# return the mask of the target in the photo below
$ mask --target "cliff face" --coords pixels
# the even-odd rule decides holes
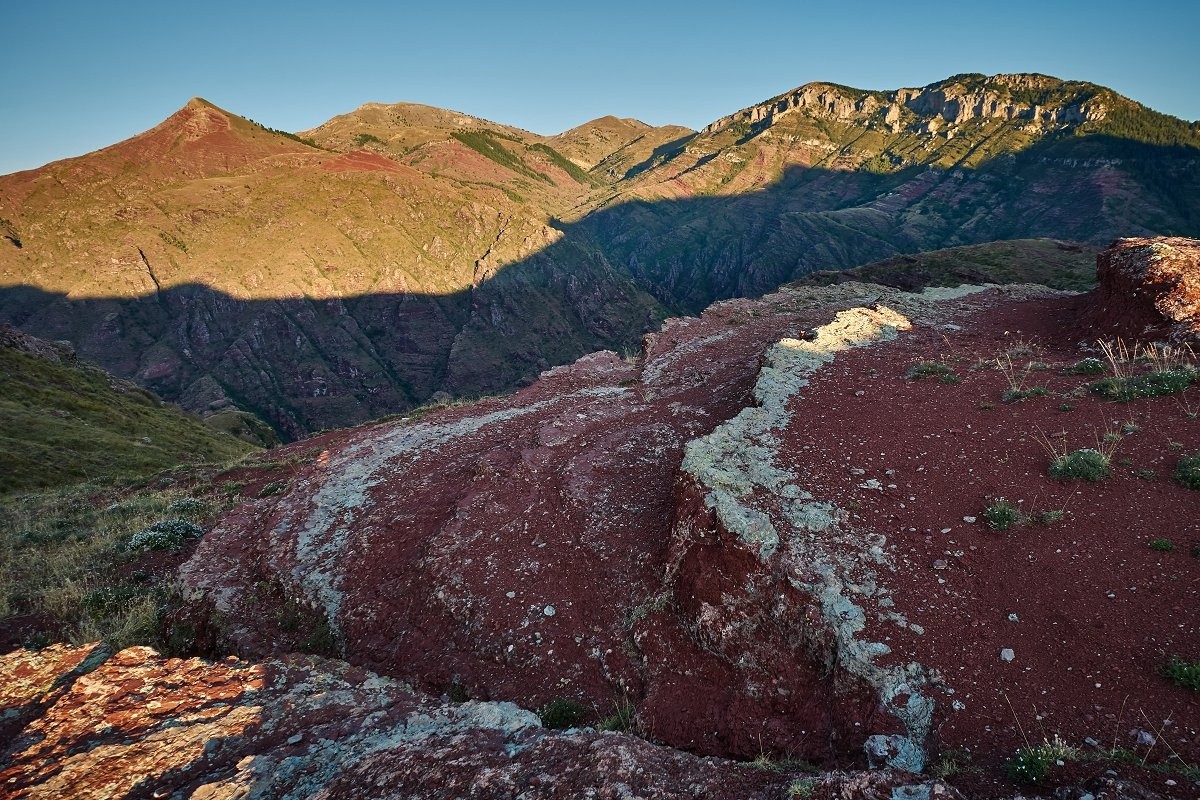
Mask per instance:
[[[970,120],[1024,120],[1035,126],[1063,126],[1104,121],[1107,111],[1100,87],[1091,84],[1064,82],[1045,75],[997,75],[982,81],[983,76],[969,76],[963,81],[952,79],[920,88],[904,88],[887,92],[864,91],[825,83],[808,83],[786,94],[720,119],[703,129],[702,134],[713,135],[740,123],[772,124],[782,116],[799,110],[826,119],[883,125],[895,133],[906,127],[917,132],[933,132],[942,122],[957,125]]]

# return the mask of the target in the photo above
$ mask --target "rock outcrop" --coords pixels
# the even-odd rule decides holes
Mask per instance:
[[[416,694],[400,683],[336,662],[312,657],[260,662],[164,659],[148,648],[132,648],[113,654],[101,647],[54,647],[35,653],[20,651],[0,657],[0,710],[8,737],[0,762],[0,781],[5,798],[226,797],[291,798],[523,798],[636,797],[666,800],[696,797],[762,800],[783,796],[791,783],[801,780],[809,793],[855,799],[903,796],[956,799],[959,795],[943,784],[900,773],[829,774],[816,777],[793,771],[776,771],[673,751],[627,734],[579,730],[560,732],[542,729],[537,717],[508,703],[450,702]]]
[[[1106,108],[1092,84],[1066,82],[1044,75],[1015,74],[990,76],[963,76],[969,80],[950,79],[921,88],[904,88],[888,92],[869,92],[826,83],[809,83],[771,100],[714,121],[701,134],[714,134],[739,123],[755,125],[772,123],[776,117],[800,110],[840,121],[863,121],[876,117],[894,132],[900,130],[904,119],[911,130],[928,132],[934,118],[956,125],[973,119],[1024,120],[1037,125],[1054,126],[1098,122],[1105,118]],[[1039,102],[1035,99],[1024,100],[1023,96],[1047,98]]]
[[[371,426],[321,442],[322,451],[280,498],[245,503],[207,536],[181,574],[193,602],[225,620],[222,635],[242,653],[267,654],[280,637],[263,621],[264,585],[311,606],[327,621],[345,658],[438,693],[456,687],[474,697],[514,699],[530,708],[567,696],[603,715],[625,702],[633,703],[647,732],[675,747],[750,758],[764,750],[832,761],[860,751],[869,735],[898,747],[897,763],[920,770],[941,689],[922,666],[882,667],[874,662],[888,647],[862,638],[857,593],[886,599],[887,536],[844,526],[844,512],[808,493],[777,465],[775,430],[786,425],[788,398],[841,349],[889,337],[916,315],[928,322],[1010,299],[996,292],[916,295],[859,284],[822,289],[789,289],[757,301],[728,301],[698,319],[674,320],[648,339],[638,364],[602,352],[545,374],[537,384],[513,396],[435,415],[425,420]]]
[[[1097,258],[1098,297],[1093,313],[1095,322],[1115,334],[1136,340],[1168,336],[1194,339],[1200,335],[1200,240],[1177,237],[1119,239]]]

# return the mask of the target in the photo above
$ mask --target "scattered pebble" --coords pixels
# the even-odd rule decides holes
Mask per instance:
[[[972,524],[977,521],[977,517],[973,516],[964,516],[963,519],[964,522]]]
[[[505,596],[510,599],[515,598],[515,591],[508,591]]]
[[[1010,613],[1007,617],[1008,621],[1013,622],[1018,622],[1020,617],[1015,613]]]
[[[1015,660],[1015,651],[1011,648],[1003,648],[1000,652],[1000,660],[1007,662],[1011,662]]]
[[[932,567],[936,570],[944,570],[948,568],[948,562],[944,559],[938,559],[933,562]]]
[[[554,606],[548,604],[543,610],[544,615],[548,617],[552,617],[556,614],[556,610]]]

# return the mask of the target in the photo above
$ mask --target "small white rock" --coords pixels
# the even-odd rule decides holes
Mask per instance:
[[[556,614],[556,610],[553,605],[548,605],[544,607],[543,612],[545,616],[550,617],[554,616]]]
[[[1008,621],[1013,622],[1018,622],[1020,617],[1015,613],[1010,613],[1007,617]]]
[[[1007,662],[1011,662],[1015,660],[1015,651],[1011,648],[1003,648],[1000,652],[1000,660]]]
[[[973,516],[964,516],[963,519],[964,522],[972,524],[977,521],[977,517]]]
[[[511,599],[516,597],[515,596],[515,591],[508,591],[510,592],[506,592],[506,597]]]

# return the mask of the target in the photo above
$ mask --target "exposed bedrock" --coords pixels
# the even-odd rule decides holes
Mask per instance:
[[[243,503],[207,535],[181,573],[197,627],[243,654],[259,656],[297,646],[295,635],[279,628],[280,596],[327,620],[341,656],[430,692],[515,702],[529,709],[563,697],[581,702],[594,722],[631,703],[642,731],[659,741],[701,753],[751,757],[767,753],[814,759],[860,758],[866,743],[875,761],[918,770],[943,686],[917,662],[876,661],[888,648],[859,637],[860,597],[886,600],[889,561],[886,537],[849,526],[835,505],[810,496],[774,459],[778,448],[804,426],[788,414],[787,401],[838,351],[895,336],[899,330],[1010,300],[1016,291],[927,291],[923,296],[854,283],[822,288],[787,288],[761,299],[720,302],[699,318],[671,320],[647,340],[637,362],[601,352],[545,373],[538,382],[512,396],[332,434],[292,446],[307,461],[284,494]]]
[[[1200,240],[1180,237],[1118,239],[1097,257],[1097,278],[1099,283],[1091,313],[1094,322],[1108,332],[1131,339],[1157,338],[1167,336],[1175,338],[1194,338],[1200,335]]]
[[[0,713],[5,721],[21,719],[24,729],[0,743],[0,780],[5,798],[103,798],[120,797],[223,798],[502,798],[553,799],[638,797],[659,800],[705,797],[715,800],[765,800],[784,796],[797,774],[672,751],[631,735],[590,730],[561,732],[542,729],[536,716],[509,703],[449,702],[422,695],[396,681],[330,660],[303,656],[259,662],[164,659],[148,648],[134,647],[115,654],[101,647],[57,645],[39,652],[17,651],[0,657]],[[817,776],[798,775],[810,792],[856,800],[890,797],[960,798],[947,785],[898,772],[831,773]]]

